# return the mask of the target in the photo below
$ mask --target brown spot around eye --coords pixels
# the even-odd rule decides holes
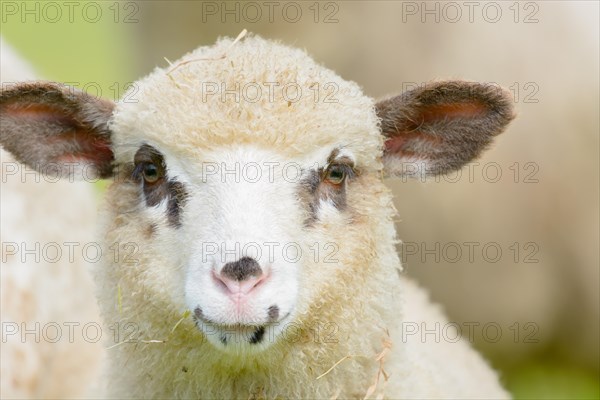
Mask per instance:
[[[138,182],[142,187],[145,202],[147,207],[154,207],[167,200],[167,208],[166,215],[169,224],[174,227],[181,227],[180,215],[181,210],[187,199],[188,195],[184,185],[180,182],[168,179],[166,166],[162,154],[150,145],[143,145],[134,156],[134,163],[135,165],[133,173],[134,180]],[[142,177],[144,167],[146,163],[152,163],[157,167],[158,179],[150,183]]]
[[[151,184],[144,182],[143,187],[144,196],[146,200],[146,206],[153,207],[158,205],[169,195],[168,188],[168,182],[163,178]]]
[[[173,181],[169,181],[169,187],[168,191],[170,196],[167,208],[167,217],[170,224],[175,227],[180,227],[181,225],[180,216],[181,210],[187,201],[188,195],[187,191],[184,186],[181,182]]]
[[[341,211],[345,210],[347,205],[346,196],[346,182],[348,178],[352,178],[355,174],[353,166],[353,162],[349,157],[343,156],[339,156],[339,149],[334,149],[328,158],[328,165],[335,165],[345,169],[346,178],[339,183],[334,183],[327,180],[326,175],[327,170],[323,168],[309,171],[306,177],[301,181],[300,199],[308,205],[308,217],[305,221],[305,226],[312,226],[317,220],[319,203],[323,200],[330,200],[336,208]]]

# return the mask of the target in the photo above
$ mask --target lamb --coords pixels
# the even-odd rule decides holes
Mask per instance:
[[[50,398],[83,397],[89,389],[88,382],[98,374],[100,360],[103,354],[101,344],[85,341],[81,334],[73,334],[71,342],[64,322],[82,325],[99,320],[98,308],[92,294],[93,284],[88,270],[89,266],[81,252],[74,252],[72,257],[55,257],[56,253],[37,259],[31,251],[49,244],[84,243],[93,241],[97,213],[93,188],[85,182],[70,182],[44,178],[32,170],[24,171],[8,153],[0,148],[0,158],[2,162],[2,180],[0,184],[2,263],[0,274],[2,330],[0,388],[0,398]],[[33,69],[0,37],[0,74],[3,84],[7,86],[14,82],[34,79],[36,75]],[[57,338],[56,325],[64,329],[63,335]],[[47,334],[41,333],[47,327]]]
[[[165,68],[158,68],[140,81],[116,104],[52,82],[27,83],[1,90],[1,144],[19,160],[42,171],[50,162],[62,166],[59,174],[112,179],[102,214],[103,262],[94,270],[101,312],[109,338],[105,396],[116,398],[368,398],[508,398],[495,372],[460,336],[422,289],[402,275],[398,256],[390,191],[383,184],[382,175],[435,175],[455,170],[479,155],[514,117],[510,97],[494,86],[462,81],[439,81],[375,103],[355,85],[316,63],[303,51],[252,35],[241,40],[221,39],[213,46],[199,48]]]

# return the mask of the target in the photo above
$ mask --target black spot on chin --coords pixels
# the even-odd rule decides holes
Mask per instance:
[[[250,343],[252,344],[256,344],[261,342],[264,336],[265,330],[264,326],[260,326],[262,327],[257,328],[250,339]]]
[[[277,305],[273,305],[268,308],[268,317],[270,322],[273,322],[277,320],[279,316],[280,311],[278,306]]]
[[[194,319],[198,320],[203,318],[203,312],[201,308],[200,307],[196,307],[194,310]]]

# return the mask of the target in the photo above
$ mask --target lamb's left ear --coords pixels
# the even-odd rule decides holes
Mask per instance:
[[[113,153],[111,147],[111,138],[108,124],[115,106],[112,101],[96,98],[81,91],[58,83],[48,82],[27,82],[3,87],[0,93],[0,143],[4,149],[13,154],[17,160],[43,173],[62,176],[75,175],[81,177],[81,171],[85,172],[85,177],[109,178],[112,174]]]
[[[502,132],[514,116],[510,94],[497,86],[461,81],[446,81],[432,83],[376,103],[376,111],[381,121],[381,133],[386,137],[384,155],[385,170],[389,175],[404,176],[438,175],[458,169],[481,154],[490,144],[495,136]]]

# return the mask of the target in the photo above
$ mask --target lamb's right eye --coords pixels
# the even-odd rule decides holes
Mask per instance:
[[[154,148],[148,145],[142,145],[135,155],[133,161],[134,168],[132,176],[138,182],[142,179],[145,184],[152,185],[159,183],[166,175],[166,166],[162,154]]]
[[[146,182],[151,184],[156,182],[161,178],[158,167],[153,163],[146,163],[143,167],[142,173],[145,181]]]

